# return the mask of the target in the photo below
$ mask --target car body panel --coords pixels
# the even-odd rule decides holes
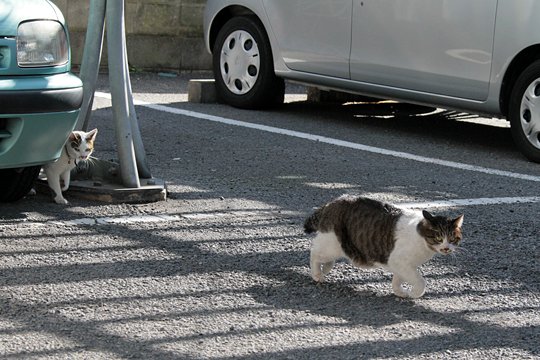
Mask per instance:
[[[298,43],[290,31],[301,32],[307,15],[303,14],[305,20],[297,24],[289,24],[295,21],[291,14],[301,14],[301,9],[291,10],[290,6],[324,6],[323,1],[231,0],[208,0],[205,12],[204,29],[207,49],[211,52],[210,30],[216,31],[213,20],[224,9],[240,6],[257,16],[266,29],[273,53],[275,74],[281,77],[317,87],[415,103],[431,105],[468,112],[505,117],[501,105],[505,91],[505,75],[517,55],[531,47],[540,46],[540,33],[537,29],[537,21],[540,17],[540,2],[533,0],[481,0],[473,2],[462,0],[405,0],[401,1],[379,0],[352,0],[351,40],[333,31],[334,41],[344,48],[351,42],[351,57],[343,69],[336,69],[335,63],[317,60],[317,53],[321,49],[305,49],[306,44],[300,44],[301,51],[294,52],[294,45]],[[363,23],[358,20],[362,18],[358,13],[363,4],[371,8],[363,14]],[[325,27],[319,22],[309,25],[311,30]],[[274,17],[287,13],[287,25],[282,19]],[[362,53],[361,44],[367,44],[368,51]],[[290,30],[276,29],[279,24],[286,26]],[[299,35],[297,39],[309,38],[309,35]],[[427,26],[418,22],[423,19],[427,21]],[[344,76],[350,67],[350,77]],[[540,54],[536,54],[532,60],[540,58]],[[280,39],[291,35],[293,39]],[[321,70],[325,63],[330,67]],[[316,41],[310,40],[312,44],[318,45]],[[313,60],[316,64],[306,64]],[[330,48],[325,47],[323,54]],[[345,2],[337,1],[343,6]]]
[[[43,0],[1,0],[0,5],[0,103],[4,104],[0,109],[0,169],[28,167],[53,161],[59,157],[64,143],[76,123],[82,99],[82,81],[70,72],[70,53],[68,63],[57,66],[45,66],[29,68],[21,68],[17,66],[16,53],[17,49],[16,42],[17,29],[20,22],[39,19],[57,21],[65,28],[64,18],[56,6],[49,1]]]
[[[350,78],[349,67],[349,58],[351,47],[351,22],[352,0],[291,0],[284,2],[265,0],[264,4],[272,30],[276,38],[284,61],[288,68],[294,70],[346,78]]]
[[[59,17],[54,5],[47,1],[21,0],[2,0],[0,3],[0,33],[2,36],[13,37],[17,36],[17,29],[20,22],[27,21],[31,19],[50,19],[62,22],[65,20]]]
[[[498,0],[498,5],[497,16],[494,39],[493,62],[492,66],[490,95],[498,95],[506,72],[514,59],[522,52],[529,48],[536,46],[540,43],[540,31],[538,31],[538,19],[540,19],[540,2],[533,0]],[[534,50],[531,59],[540,58],[540,50]]]
[[[4,123],[4,130],[0,130],[0,168],[16,168],[37,165],[41,165],[59,158],[64,144],[75,125],[79,110],[67,112],[20,114],[8,116],[4,115],[0,116],[0,124]],[[2,135],[6,130],[10,136],[3,137]]]
[[[65,27],[65,19],[56,5],[47,0],[0,0],[0,76],[5,75],[25,75],[50,74],[63,73],[71,70],[71,62],[69,61],[65,64],[54,66],[27,68],[20,68],[17,64],[17,47],[16,40],[17,30],[20,23],[35,20],[50,20],[58,22],[63,26],[69,41],[69,34]],[[69,53],[69,60],[71,57],[71,53]]]
[[[365,0],[354,4],[354,17],[352,30],[351,79],[375,84],[474,100],[485,100],[488,95],[497,0],[477,0],[473,2],[466,0],[401,0],[397,2],[393,0]]]

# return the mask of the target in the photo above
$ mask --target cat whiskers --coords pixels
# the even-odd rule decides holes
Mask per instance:
[[[86,160],[81,160],[77,162],[77,168],[80,170],[88,170],[91,166],[95,165],[95,164],[98,159],[98,158],[91,156],[90,156],[85,159]]]
[[[94,165],[98,159],[98,158],[91,156],[90,156],[84,161],[87,162],[89,164]]]
[[[468,250],[466,248],[458,246],[454,246],[454,252],[468,252]]]
[[[468,250],[466,248],[458,246],[454,246],[453,249],[453,250],[450,254],[452,258],[453,259],[455,260],[458,254],[459,253],[461,257],[462,256],[461,254],[463,253],[468,254]]]

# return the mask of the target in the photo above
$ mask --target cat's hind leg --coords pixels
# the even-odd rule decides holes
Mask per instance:
[[[336,260],[344,255],[339,242],[336,236],[333,232],[328,233],[317,233],[317,236],[313,239],[310,256],[311,277],[318,282],[324,281],[324,277],[332,268]]]
[[[311,275],[314,281],[318,282],[322,282],[324,280],[324,276],[322,272],[321,265],[322,265],[318,260],[318,254],[314,252],[312,248],[310,256],[310,263]]]

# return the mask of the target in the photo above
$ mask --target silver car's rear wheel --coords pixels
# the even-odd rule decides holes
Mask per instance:
[[[258,19],[252,16],[240,16],[229,19],[218,32],[213,48],[213,65],[217,94],[222,101],[233,106],[251,109],[269,107],[283,103],[285,86],[283,79],[277,77],[274,71],[272,51],[268,37],[263,26]]]
[[[237,30],[230,34],[226,39],[221,50],[220,62],[221,76],[225,84],[230,91],[237,95],[243,95],[250,91],[254,86],[259,76],[260,64],[260,53],[255,39],[247,32],[243,30]]]
[[[511,127],[512,135],[516,144],[522,153],[530,160],[536,162],[540,162],[540,60],[527,67],[517,79],[511,94],[508,117],[511,123]]]

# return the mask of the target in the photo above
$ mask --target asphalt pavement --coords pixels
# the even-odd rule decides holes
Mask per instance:
[[[238,110],[221,104],[187,103],[187,81],[191,78],[209,78],[209,73],[186,73],[175,77],[135,72],[131,77],[141,130],[152,175],[167,182],[168,200],[143,204],[111,204],[80,199],[67,192],[68,207],[56,204],[43,192],[0,207],[0,357],[7,359],[358,359],[528,359],[540,358],[540,221],[540,165],[526,161],[513,145],[507,122],[450,111],[389,102],[376,103],[307,104],[304,86],[287,84],[286,104],[278,109],[263,111]],[[465,215],[463,250],[454,256],[437,256],[421,268],[428,283],[424,297],[414,300],[397,298],[391,291],[391,275],[383,270],[360,270],[340,261],[322,284],[315,284],[309,275],[309,236],[303,233],[303,221],[313,208],[343,193],[360,194],[412,208],[426,208],[436,214]],[[94,156],[107,161],[117,158],[107,76],[101,75],[90,126],[99,128]]]

